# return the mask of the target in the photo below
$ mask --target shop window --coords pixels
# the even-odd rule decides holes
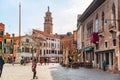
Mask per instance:
[[[106,60],[106,64],[109,65],[109,53],[105,53]]]
[[[99,56],[97,52],[96,57],[96,62],[98,65],[99,61]]]
[[[116,46],[116,39],[113,39],[113,46]]]
[[[113,66],[113,52],[111,52],[111,63]]]

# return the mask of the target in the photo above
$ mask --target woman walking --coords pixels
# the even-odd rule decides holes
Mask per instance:
[[[33,79],[37,79],[38,77],[36,75],[37,71],[36,70],[37,64],[37,60],[35,58],[34,61],[32,64],[32,69],[33,75]]]

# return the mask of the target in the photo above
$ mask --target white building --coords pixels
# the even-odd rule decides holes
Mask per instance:
[[[56,58],[54,59],[59,60],[62,56],[62,54],[60,54],[60,39],[55,36],[56,35],[48,34],[47,33],[37,30],[33,29],[33,36],[36,38],[41,38],[45,39],[46,42],[44,44],[45,48],[44,46],[42,53],[41,51],[42,56],[40,57],[46,57],[50,59],[51,58]]]

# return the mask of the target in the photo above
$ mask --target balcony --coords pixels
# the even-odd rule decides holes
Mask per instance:
[[[109,24],[108,29],[109,27],[109,32],[114,33],[112,32],[116,32],[116,28],[115,25],[111,24]]]
[[[90,35],[90,41],[91,43],[95,43],[99,41],[99,38],[98,33],[94,32]]]
[[[104,37],[104,28],[100,28],[102,29],[99,29],[98,34],[100,37]]]

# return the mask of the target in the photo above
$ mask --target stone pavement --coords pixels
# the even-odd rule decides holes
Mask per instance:
[[[62,67],[58,64],[54,64],[54,66],[51,62],[51,64],[45,66],[45,65],[42,66],[38,64],[37,69],[37,73],[38,79],[36,80],[120,80],[120,74],[113,74],[109,72],[104,72],[100,70],[94,69],[90,69],[84,68],[74,69],[63,67]],[[5,64],[4,67],[2,77],[1,76],[0,80],[31,80],[32,78],[31,64],[28,64],[24,66],[23,65],[15,64],[13,67],[12,64]]]

